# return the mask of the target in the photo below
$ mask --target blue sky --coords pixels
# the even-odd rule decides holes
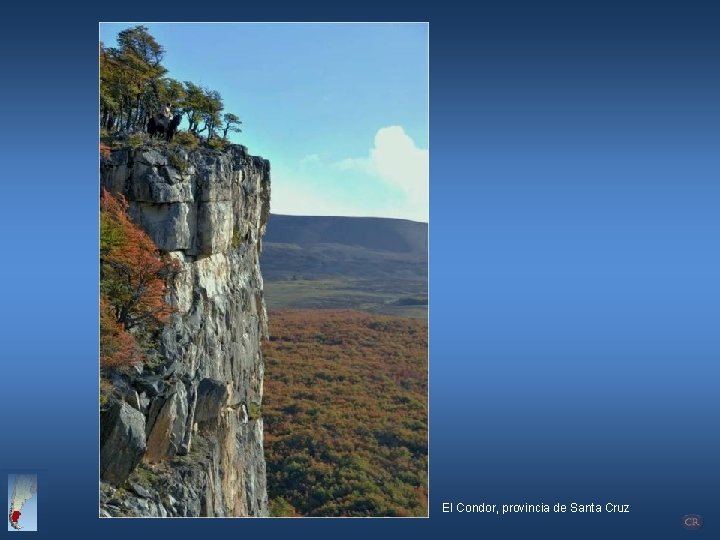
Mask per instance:
[[[164,64],[170,77],[202,84],[221,93],[227,112],[234,112],[243,120],[242,133],[232,135],[233,141],[246,145],[251,153],[270,159],[272,168],[272,212],[281,214],[379,216],[428,221],[428,27],[425,23],[279,24],[266,23],[222,24],[169,23],[144,25],[166,50]],[[101,23],[100,37],[107,47],[116,45],[117,32],[134,24]]]

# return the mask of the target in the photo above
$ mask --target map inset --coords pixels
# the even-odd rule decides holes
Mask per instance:
[[[37,475],[33,474],[12,474],[8,476],[8,518],[9,522],[8,527],[8,531],[37,531]]]

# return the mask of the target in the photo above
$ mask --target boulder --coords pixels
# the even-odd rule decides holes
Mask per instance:
[[[139,484],[133,482],[129,482],[129,486],[138,496],[149,499],[153,499],[153,495],[145,488]]]
[[[177,382],[166,398],[157,398],[152,404],[149,415],[146,460],[151,463],[160,462],[169,457],[176,455],[183,442],[188,413],[188,405],[187,394],[183,382]]]
[[[102,412],[101,427],[101,444],[100,469],[101,479],[116,485],[124,483],[130,474],[142,458],[146,448],[145,427],[145,420],[144,415],[123,401],[114,400],[108,408]]]
[[[142,412],[142,410],[138,393],[132,389],[128,389],[125,393],[123,397],[125,401],[135,409]]]

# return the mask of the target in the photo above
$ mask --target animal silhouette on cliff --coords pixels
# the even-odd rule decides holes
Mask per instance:
[[[170,143],[181,121],[181,114],[175,114],[172,119],[170,119],[161,114],[156,114],[148,120],[147,131],[151,136],[164,135],[166,141]]]

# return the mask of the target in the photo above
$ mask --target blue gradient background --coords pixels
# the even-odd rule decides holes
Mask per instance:
[[[3,245],[0,326],[4,346],[0,404],[5,421],[0,449],[0,467],[15,470],[43,470],[40,537],[80,531],[108,539],[163,534],[186,539],[217,534],[362,538],[395,536],[524,538],[717,538],[720,499],[719,282],[720,8],[685,2],[673,6],[510,4],[479,6],[474,12],[443,3],[433,10],[373,9],[370,3],[312,8],[305,2],[265,9],[246,3],[199,12],[196,7],[125,2],[101,8],[14,6],[5,8],[5,27],[0,36],[4,73],[0,99],[6,106],[1,133]],[[431,519],[427,520],[99,520],[97,470],[97,21],[176,18],[216,20],[430,20],[431,55],[431,457]],[[458,515],[440,512],[442,502],[615,502],[631,504],[631,514]],[[705,527],[691,534],[680,527],[685,513],[703,514]]]

